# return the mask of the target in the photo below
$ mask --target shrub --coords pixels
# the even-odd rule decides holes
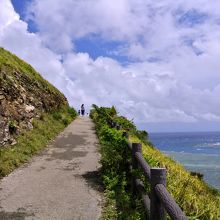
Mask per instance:
[[[77,113],[75,109],[71,107],[68,107],[67,110],[68,114],[73,118],[75,118],[77,115]]]
[[[69,124],[69,120],[67,118],[63,118],[62,121],[65,126],[67,126]]]
[[[140,140],[144,142],[147,141],[148,141],[148,133],[144,130],[137,130],[137,132],[136,130],[134,134],[135,134]]]
[[[100,141],[101,147],[100,151],[101,153],[101,161],[102,167],[101,171],[102,175],[102,179],[105,189],[106,201],[106,207],[103,211],[103,219],[111,219],[112,216],[114,220],[115,219],[140,219],[140,214],[137,210],[132,207],[134,198],[132,198],[130,189],[131,185],[129,176],[128,163],[127,159],[128,157],[127,145],[127,141],[122,135],[123,132],[109,126],[109,121],[116,119],[116,111],[114,107],[110,108],[105,108],[103,107],[99,108],[96,106],[91,110],[90,115],[93,119],[96,125],[96,130]]]
[[[9,126],[8,124],[10,134],[12,134],[16,133],[17,129],[17,122],[13,120],[11,121],[9,121]]]
[[[52,115],[55,120],[61,120],[62,118],[62,114],[59,112],[53,112]]]
[[[44,121],[44,115],[45,114],[41,113],[39,119],[43,121]]]
[[[122,116],[118,116],[114,118],[114,121],[122,127],[122,129],[129,131],[134,130],[136,130],[136,126],[134,125],[132,121],[130,121],[126,118]]]

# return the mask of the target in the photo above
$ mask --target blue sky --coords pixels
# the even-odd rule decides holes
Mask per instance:
[[[12,3],[15,10],[19,15],[21,19],[22,20],[26,20],[27,12],[28,5],[33,1],[31,0],[12,0]],[[31,32],[35,32],[33,33],[37,32],[37,28],[35,24],[35,23],[30,20],[29,20],[27,24],[28,24],[28,30]]]
[[[91,58],[95,59],[101,56],[107,57],[105,56],[107,56],[117,60],[118,61],[123,64],[127,64],[129,62],[129,58],[123,55],[119,55],[112,53],[116,50],[121,47],[125,44],[124,42],[116,41],[106,41],[99,36],[86,36],[86,37],[78,39],[74,41],[75,49],[76,52],[81,52],[88,53],[91,57]]]
[[[29,2],[31,2],[31,0],[30,1],[28,0],[21,1],[19,0],[12,0],[12,3],[16,12],[19,13],[19,14],[23,20],[25,17],[26,9],[28,1]]]
[[[219,29],[220,11],[220,3],[214,0],[211,4],[204,0],[195,1],[186,0],[174,1],[169,0],[163,1],[137,0],[118,0],[117,4],[107,0],[99,0],[95,1],[83,0],[74,1],[70,0],[63,1],[61,5],[59,0],[1,0],[3,9],[0,15],[0,45],[13,52],[31,64],[48,80],[61,90],[67,97],[71,105],[77,108],[82,103],[86,104],[87,109],[94,103],[101,105],[115,105],[120,113],[140,124],[144,125],[148,131],[181,130],[220,130],[220,114],[218,110],[220,106],[220,101],[218,97],[220,90],[220,75],[217,71],[220,67],[218,59],[220,55],[220,33]]]
[[[181,15],[179,19],[178,20],[179,24],[188,26],[192,27],[196,25],[202,24],[203,23],[208,19],[208,15],[205,13],[200,12],[194,9],[192,9],[186,12],[181,13]]]

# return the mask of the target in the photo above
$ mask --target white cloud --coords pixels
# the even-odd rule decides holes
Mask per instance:
[[[9,2],[11,1],[0,0],[0,4],[2,11],[1,9],[0,18],[0,33],[3,32],[4,28],[11,24],[15,19],[19,19],[19,18],[18,14],[14,13],[13,7],[11,3]]]
[[[116,5],[107,0],[81,0],[77,1],[67,0],[62,2],[55,0],[42,0],[34,1],[29,8],[28,18],[34,21],[38,29],[38,33],[30,33],[27,28],[27,23],[21,20],[14,10],[9,0],[0,0],[4,13],[0,15],[0,45],[15,53],[33,65],[42,75],[65,93],[70,103],[77,108],[83,102],[88,106],[94,103],[101,105],[116,105],[120,113],[141,122],[171,122],[180,121],[184,122],[207,121],[219,121],[220,115],[219,111],[220,103],[218,97],[220,90],[220,63],[217,59],[220,55],[220,34],[219,30],[220,8],[220,3],[215,1],[211,4],[203,0],[199,0],[200,4],[194,1],[170,1],[119,0]],[[74,53],[74,41],[91,34],[99,35],[106,41],[123,41],[126,46],[112,53],[125,55],[133,61],[129,64],[123,65],[118,61],[109,57],[99,57],[92,59],[88,53]],[[204,21],[196,23],[195,18],[190,18],[193,25],[188,22],[182,24],[177,21],[186,13],[194,10],[207,15]],[[199,16],[195,13],[189,16]]]
[[[44,77],[55,85],[69,96],[68,90],[65,89],[65,87],[69,82],[68,78],[65,75],[65,71],[60,60],[61,56],[48,49],[43,45],[41,40],[37,34],[27,32],[27,23],[20,20],[18,15],[15,12],[10,1],[1,0],[1,6],[4,12],[3,15],[4,19],[1,19],[0,28],[1,32],[0,39],[0,45],[7,49],[16,54],[34,66]]]
[[[99,34],[104,38],[110,40],[125,40],[129,39],[131,41],[136,40],[143,33],[143,29],[147,26],[148,20],[148,16],[143,13],[144,10],[142,1],[134,3],[134,1],[120,0],[115,4],[108,0],[99,0],[93,1],[89,0],[85,1],[81,0],[77,1],[67,0],[60,5],[60,1],[46,0],[48,1],[39,0],[33,2],[29,8],[29,14],[27,17],[36,23],[40,33],[46,44],[55,49],[59,49],[63,51],[67,51],[71,50],[71,46],[67,47],[65,43],[67,38],[71,40],[77,39],[85,36],[89,34]],[[64,39],[64,44],[59,42]],[[140,23],[142,25],[136,25]],[[132,6],[136,5],[136,7]],[[63,46],[63,48],[59,47]]]

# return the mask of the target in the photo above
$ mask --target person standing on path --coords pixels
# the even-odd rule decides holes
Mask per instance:
[[[81,107],[81,115],[84,116],[85,112],[84,104],[82,104]]]

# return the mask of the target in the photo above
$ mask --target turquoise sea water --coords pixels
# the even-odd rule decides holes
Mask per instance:
[[[220,132],[194,132],[192,133],[153,133],[149,134],[150,140],[155,146],[166,154],[170,156],[175,160],[178,161],[186,167],[186,169],[204,174],[204,180],[209,184],[216,188],[220,189]]]

